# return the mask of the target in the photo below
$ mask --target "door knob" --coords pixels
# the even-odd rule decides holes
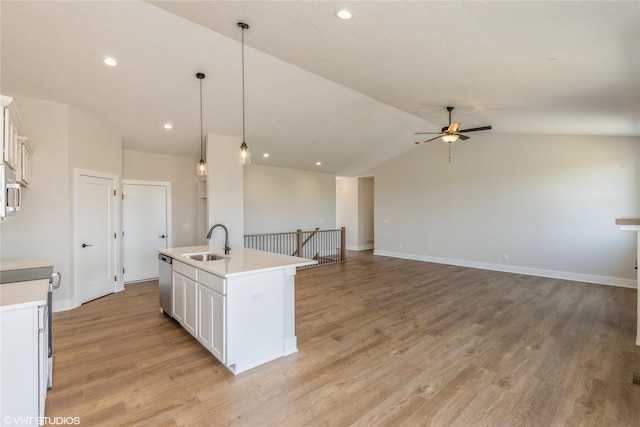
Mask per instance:
[[[90,246],[94,246],[90,244],[87,244],[83,243],[82,246],[82,248],[88,247]]]
[[[159,238],[164,239],[166,237],[164,234],[158,237]]]

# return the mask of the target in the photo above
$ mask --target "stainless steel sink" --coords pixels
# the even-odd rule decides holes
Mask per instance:
[[[207,253],[204,253],[184,254],[183,256],[190,259],[198,261],[205,261],[226,260],[230,258],[213,253],[205,252]]]

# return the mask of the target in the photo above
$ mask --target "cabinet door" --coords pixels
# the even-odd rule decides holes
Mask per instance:
[[[4,117],[5,125],[3,154],[4,158],[4,163],[8,165],[11,169],[16,170],[18,163],[18,132],[16,124],[10,112],[10,108],[4,108]]]
[[[219,360],[223,363],[226,363],[225,350],[225,339],[226,335],[225,320],[226,309],[224,296],[200,284],[199,283],[198,288],[199,305],[198,324],[199,328],[198,333],[198,340],[204,346]]]
[[[181,324],[184,323],[184,276],[181,275],[175,272],[172,272],[172,317],[179,321]]]
[[[32,174],[31,159],[31,151],[30,147],[26,138],[19,137],[20,143],[20,152],[19,173],[17,178],[20,183],[26,186],[30,186]]]
[[[197,314],[198,310],[197,291],[197,283],[189,278],[183,277],[184,285],[184,301],[185,303],[183,327],[195,337],[197,338]]]
[[[198,303],[199,307],[198,322],[198,334],[197,339],[204,347],[210,350],[211,346],[212,330],[212,295],[214,292],[206,287],[199,284],[198,287]]]
[[[223,363],[226,363],[226,353],[225,349],[226,337],[226,297],[223,296],[215,292],[212,292],[211,300],[212,312],[212,316],[211,320],[212,324],[211,331],[211,339],[210,352]]]

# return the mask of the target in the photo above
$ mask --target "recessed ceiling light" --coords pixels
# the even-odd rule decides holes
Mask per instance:
[[[335,16],[339,18],[339,19],[348,20],[352,18],[352,12],[346,9],[339,9],[334,12]]]
[[[263,156],[264,158],[268,158],[270,156],[269,153],[263,153]]]
[[[114,67],[118,65],[117,61],[114,58],[108,57],[104,59],[104,63],[109,66]]]
[[[316,161],[316,166],[321,166],[322,164],[322,162],[318,161],[317,163]]]
[[[172,129],[172,127],[173,127],[171,123],[165,123],[164,125],[164,129]]]

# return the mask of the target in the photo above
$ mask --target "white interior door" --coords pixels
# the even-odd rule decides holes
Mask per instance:
[[[116,288],[116,206],[116,183],[115,179],[97,177],[84,175],[80,175],[77,180],[76,197],[76,251],[77,288],[76,293],[80,304],[100,297],[115,292]]]
[[[123,229],[124,233],[123,242],[123,254],[124,282],[134,282],[158,278],[158,267],[157,248],[167,248],[170,211],[170,188],[168,183],[148,184],[139,182],[134,184],[123,183]]]

